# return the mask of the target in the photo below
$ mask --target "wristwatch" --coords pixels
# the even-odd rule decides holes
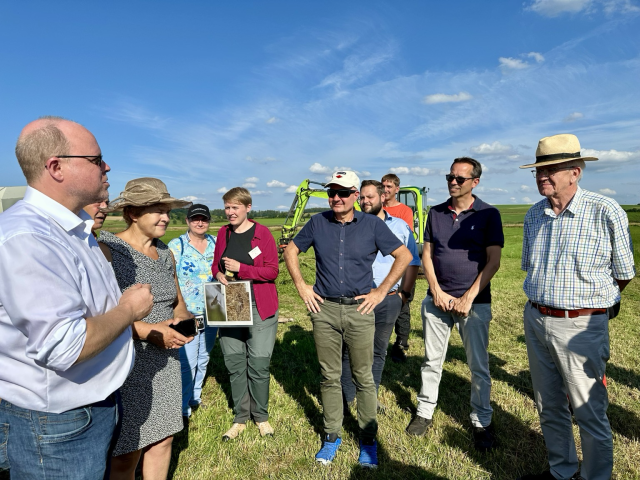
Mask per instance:
[[[406,300],[409,301],[411,300],[411,292],[408,292],[402,289],[400,293],[405,296]]]

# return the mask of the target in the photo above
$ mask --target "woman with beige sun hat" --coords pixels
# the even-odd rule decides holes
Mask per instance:
[[[173,435],[183,429],[181,405],[181,373],[179,349],[194,338],[183,336],[169,326],[194,316],[188,311],[177,284],[174,258],[169,249],[159,238],[165,234],[171,209],[189,206],[189,202],[170,197],[164,182],[154,178],[138,178],[128,182],[120,196],[111,202],[105,212],[122,211],[127,228],[118,234],[102,231],[99,241],[103,251],[111,263],[120,288],[124,291],[136,283],[150,284],[155,301],[150,315],[132,325],[136,356],[133,369],[121,389],[123,408],[121,431],[114,449],[111,470],[111,479],[134,479],[136,466],[142,457],[142,478],[166,478],[170,461]]]

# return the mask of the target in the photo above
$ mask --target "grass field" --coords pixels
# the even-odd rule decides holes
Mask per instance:
[[[470,375],[458,333],[452,334],[441,383],[439,404],[434,417],[434,426],[425,438],[410,437],[403,432],[415,411],[423,351],[420,304],[426,293],[426,281],[419,278],[412,308],[412,329],[408,363],[400,364],[387,361],[378,398],[387,408],[379,417],[379,447],[380,467],[375,471],[363,471],[357,464],[358,444],[355,411],[345,416],[343,442],[335,462],[326,468],[312,460],[320,445],[319,434],[322,430],[322,408],[320,402],[320,378],[310,320],[283,264],[277,281],[281,317],[293,318],[291,322],[280,325],[271,364],[270,421],[277,433],[272,439],[262,439],[252,423],[237,441],[225,443],[220,439],[233,420],[229,382],[219,345],[214,347],[203,393],[204,406],[193,414],[189,428],[175,436],[170,476],[176,480],[227,479],[510,479],[527,472],[539,472],[546,468],[546,454],[533,397],[522,328],[522,309],[526,300],[522,290],[524,274],[520,269],[522,227],[506,227],[501,269],[493,280],[493,316],[489,346],[494,424],[502,446],[486,456],[474,451],[469,418]],[[640,279],[636,278],[624,291],[621,314],[610,323],[611,357],[607,370],[610,403],[608,412],[614,435],[614,479],[639,479],[640,473]],[[499,206],[505,224],[520,224],[529,206]],[[629,212],[637,269],[640,273],[640,212]],[[312,252],[300,257],[302,271],[308,283],[313,283],[315,263]],[[167,241],[184,232],[185,225],[172,225],[163,240]],[[125,223],[109,221],[105,227],[112,231],[123,231]],[[578,429],[574,424],[574,432],[579,445]],[[283,219],[273,219],[277,226]]]
[[[470,388],[469,373],[459,335],[452,335],[440,389],[440,401],[434,417],[434,427],[425,438],[411,438],[403,432],[414,412],[420,381],[419,371],[423,353],[421,339],[420,302],[426,292],[426,281],[419,280],[412,308],[412,329],[408,362],[404,365],[387,361],[379,396],[387,411],[379,417],[379,444],[380,466],[377,471],[364,471],[357,464],[357,424],[354,411],[345,417],[343,443],[335,462],[327,468],[316,464],[313,457],[320,445],[319,437],[322,427],[319,382],[320,378],[310,322],[283,263],[278,281],[281,316],[295,319],[280,326],[271,364],[271,387],[270,420],[277,433],[272,439],[262,439],[252,423],[237,441],[222,443],[221,436],[232,423],[229,382],[219,346],[214,348],[203,395],[206,406],[193,414],[189,429],[176,435],[171,472],[172,479],[244,479],[248,478],[305,479],[511,479],[522,473],[544,470],[546,456],[532,392],[522,328],[521,312],[526,299],[522,291],[524,273],[520,271],[522,227],[505,228],[506,241],[501,268],[493,281],[494,303],[489,352],[493,389],[494,424],[501,443],[501,448],[485,456],[474,451],[468,417]],[[624,292],[621,314],[610,323],[611,357],[607,371],[610,398],[609,415],[614,433],[615,479],[640,479],[640,323],[637,316],[640,303],[640,281],[636,278]],[[314,276],[313,254],[301,256],[301,267],[307,281],[312,284]],[[636,270],[640,259],[640,226],[631,228],[635,246]]]
[[[523,225],[524,217],[531,205],[495,205],[501,211],[502,221],[505,226],[512,226]],[[126,226],[125,222],[119,217],[108,217],[103,228],[114,233],[124,230]],[[177,237],[186,231],[186,225],[172,224],[168,226],[167,233],[161,238],[165,243]],[[640,225],[640,206],[626,205],[621,206],[626,210],[629,220],[631,224]],[[262,224],[273,229],[282,226],[285,220],[284,218],[262,218],[257,221]],[[211,224],[209,232],[215,236],[219,228],[228,223],[220,221]],[[277,239],[279,234],[274,231]],[[628,211],[632,209],[636,211]]]

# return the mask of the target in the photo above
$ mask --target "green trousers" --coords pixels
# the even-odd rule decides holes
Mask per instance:
[[[276,338],[278,322],[278,312],[263,321],[260,317],[254,303],[253,308],[254,325],[250,327],[224,327],[219,329],[219,335],[221,348],[230,379],[232,398],[234,406],[234,423],[244,423],[252,417],[256,422],[263,422],[268,420],[269,387],[270,379],[269,365]]]
[[[349,353],[353,381],[356,387],[357,411],[361,438],[366,440],[375,438],[377,431],[377,394],[372,372],[375,320],[374,313],[363,315],[357,311],[358,305],[340,305],[325,300],[319,313],[311,313],[313,331],[322,378],[321,392],[324,420],[324,429],[326,434],[341,434],[343,418],[343,406],[341,381],[343,341],[346,345]]]

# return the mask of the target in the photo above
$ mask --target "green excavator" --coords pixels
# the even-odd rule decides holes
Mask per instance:
[[[305,214],[306,205],[311,197],[328,199],[326,188],[326,184],[306,179],[299,186],[281,231],[278,250],[281,255],[300,227],[310,216],[309,212]],[[414,226],[414,236],[421,256],[424,240],[424,230],[428,211],[426,187],[404,186],[399,189],[398,200],[407,205],[413,210]],[[357,202],[354,207],[360,211],[360,207]]]

